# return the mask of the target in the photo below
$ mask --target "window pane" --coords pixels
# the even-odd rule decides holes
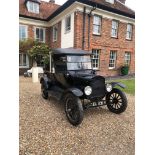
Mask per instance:
[[[127,39],[131,39],[132,37],[132,26],[133,25],[129,24],[127,26],[127,32],[126,37]]]
[[[22,66],[22,54],[19,54],[19,66]]]
[[[36,39],[39,39],[39,28],[36,28]]]
[[[94,24],[96,25],[100,25],[101,23],[101,18],[98,16],[94,16]]]
[[[26,66],[26,54],[23,54],[23,66]]]
[[[117,37],[118,26],[118,22],[116,21],[112,21],[112,27],[111,36],[113,37]]]
[[[101,28],[101,17],[97,16],[94,16],[93,25],[93,33],[96,34],[100,34]]]
[[[93,32],[97,34],[100,34],[100,27],[98,25],[94,25],[94,29]]]
[[[43,29],[40,29],[40,41],[43,41],[44,36],[43,35]]]
[[[100,59],[99,58],[99,54],[100,50],[92,50],[92,55],[93,53],[92,58],[92,63],[93,69],[99,69],[99,63]]]
[[[71,28],[71,16],[70,16],[66,18],[65,22],[66,28],[65,27],[66,31],[69,31]]]
[[[115,68],[116,58],[116,51],[110,51],[110,55],[109,64],[109,68]]]
[[[30,11],[33,11],[33,3],[31,2],[29,2],[29,5]]]
[[[20,25],[19,28],[19,39],[22,40],[26,39],[26,29],[27,31],[26,26],[24,26]]]

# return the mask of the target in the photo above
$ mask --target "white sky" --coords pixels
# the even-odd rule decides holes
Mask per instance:
[[[126,0],[126,5],[132,9],[135,10],[135,0]],[[67,0],[55,0],[56,3],[61,5],[65,3]],[[44,1],[50,1],[48,0],[41,0]]]

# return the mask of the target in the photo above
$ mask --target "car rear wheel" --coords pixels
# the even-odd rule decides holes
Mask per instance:
[[[76,126],[80,124],[82,122],[83,118],[83,107],[80,99],[74,95],[70,93],[68,93],[65,97],[65,112],[69,122],[73,125]]]
[[[127,107],[127,99],[125,93],[124,94],[121,90],[114,88],[111,92],[107,94],[106,98],[107,104],[108,109],[112,112],[118,114],[119,114],[125,111]]]
[[[43,83],[42,81],[41,86],[42,97],[47,100],[48,98],[48,93],[45,87],[44,82]]]

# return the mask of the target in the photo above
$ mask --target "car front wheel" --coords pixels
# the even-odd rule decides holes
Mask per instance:
[[[73,125],[76,126],[80,124],[82,122],[83,118],[83,107],[81,102],[79,98],[74,95],[70,93],[68,93],[65,97],[65,112],[69,122]]]
[[[48,98],[48,93],[45,87],[44,82],[43,83],[42,81],[41,86],[42,97],[47,100]]]
[[[118,114],[119,114],[125,111],[127,107],[127,100],[126,96],[121,90],[114,88],[111,92],[107,94],[106,98],[107,104],[108,109],[112,112]]]

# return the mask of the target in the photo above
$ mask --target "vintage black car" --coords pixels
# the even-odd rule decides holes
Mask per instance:
[[[73,125],[78,125],[82,122],[84,114],[84,110],[89,109],[87,108],[97,107],[101,106],[106,105],[110,111],[114,113],[119,114],[125,111],[127,107],[127,99],[125,94],[119,89],[114,87],[120,87],[125,88],[124,84],[114,82],[108,83],[105,82],[105,78],[96,74],[92,67],[91,58],[92,54],[89,52],[81,50],[69,48],[64,49],[53,49],[50,55],[50,71],[45,73],[41,79],[40,79],[42,95],[45,100],[51,95],[62,101],[63,101],[66,115],[69,121]]]

